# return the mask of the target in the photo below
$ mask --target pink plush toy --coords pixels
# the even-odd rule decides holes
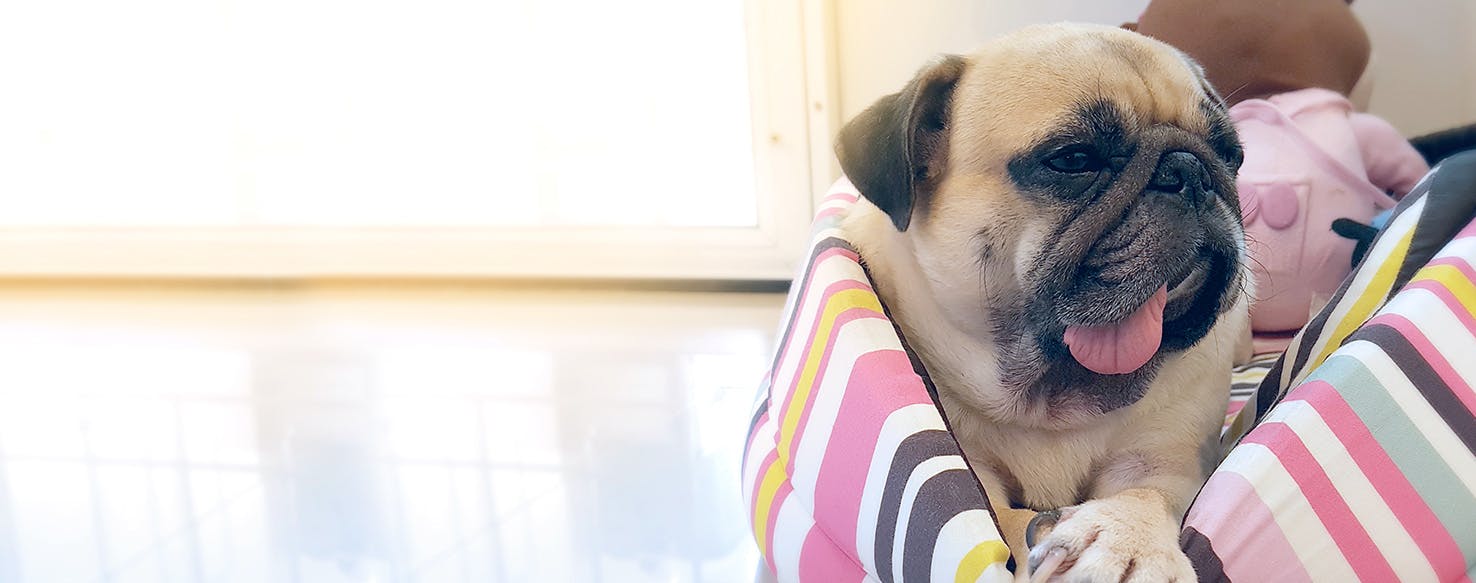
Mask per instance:
[[[1257,290],[1251,318],[1258,352],[1283,349],[1291,333],[1301,328],[1351,271],[1355,242],[1333,232],[1332,221],[1345,218],[1365,225],[1412,188],[1429,169],[1416,150],[1388,124],[1375,116],[1355,112],[1348,97],[1367,67],[1371,51],[1368,37],[1350,8],[1350,0],[1153,0],[1131,29],[1174,45],[1201,64],[1210,83],[1231,105],[1230,112],[1244,145],[1246,160],[1239,173],[1239,192]]]
[[[1239,173],[1239,192],[1257,289],[1251,327],[1258,333],[1292,331],[1301,328],[1350,273],[1355,242],[1335,234],[1331,227],[1333,220],[1344,218],[1368,225],[1379,212],[1392,207],[1397,201],[1387,193],[1402,197],[1429,170],[1423,159],[1397,131],[1379,117],[1355,112],[1347,97],[1328,89],[1310,88],[1239,102],[1229,111],[1243,142],[1246,159]]]

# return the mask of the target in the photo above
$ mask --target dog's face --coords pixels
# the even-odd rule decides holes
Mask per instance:
[[[1165,356],[1193,348],[1242,293],[1243,234],[1233,175],[1243,156],[1223,104],[1191,60],[1167,45],[1120,29],[1083,25],[1032,27],[995,42],[969,57],[946,57],[923,69],[902,92],[882,99],[842,129],[837,148],[843,168],[864,197],[890,216],[927,280],[910,285],[926,286],[949,320],[970,335],[986,340],[996,351],[999,393],[959,396],[1010,418],[1074,419],[1130,405],[1143,396]]]

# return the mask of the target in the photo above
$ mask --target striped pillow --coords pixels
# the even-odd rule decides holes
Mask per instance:
[[[1448,159],[1406,197],[1364,261],[1324,309],[1294,340],[1225,434],[1225,443],[1239,442],[1209,480],[1186,517],[1183,542],[1202,580],[1279,581],[1444,581],[1469,580],[1476,561],[1476,384],[1476,168],[1476,154]]]
[[[744,457],[743,493],[750,509],[755,539],[768,565],[782,581],[944,581],[1011,581],[1009,557],[984,495],[945,424],[921,366],[915,361],[888,317],[855,253],[839,228],[840,217],[857,199],[855,188],[843,180],[835,185],[817,213],[810,261],[790,292],[778,351],[755,412]]]

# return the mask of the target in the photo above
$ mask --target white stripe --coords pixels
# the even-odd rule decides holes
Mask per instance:
[[[1281,530],[1304,569],[1315,580],[1341,582],[1358,581],[1356,575],[1327,530],[1296,483],[1273,453],[1260,443],[1244,443],[1231,452],[1218,471],[1236,474],[1242,477],[1251,485],[1256,495],[1269,510],[1277,527]],[[1227,562],[1238,562],[1238,558],[1230,557]]]
[[[1377,378],[1390,398],[1436,451],[1443,463],[1451,469],[1472,496],[1476,498],[1476,462],[1465,445],[1402,371],[1382,349],[1371,342],[1360,340],[1345,345],[1338,351],[1338,355],[1356,358]]]
[[[1413,229],[1423,211],[1427,198],[1423,196],[1398,217],[1388,227],[1375,246],[1370,251],[1362,264],[1363,268],[1354,273],[1353,279],[1343,300],[1330,314],[1319,337],[1310,351],[1308,365],[1312,364],[1311,359],[1322,353],[1333,332],[1356,304],[1378,271],[1378,267],[1388,260],[1398,243],[1408,231]],[[1298,374],[1295,381],[1286,386],[1298,384],[1312,371],[1304,370]]]
[[[949,519],[940,530],[937,543],[934,549],[931,576],[931,581],[952,581],[956,575],[962,561],[969,551],[982,542],[1002,539],[993,524],[993,520],[989,512],[983,509],[975,509],[962,512]],[[979,580],[994,580],[988,570]]]
[[[906,438],[916,433],[927,430],[945,430],[941,417],[932,404],[915,404],[900,408],[888,415],[881,428],[863,489],[857,525],[857,555],[868,573],[878,574],[875,555],[875,538],[882,498],[892,463],[900,443]]]
[[[915,503],[917,494],[922,486],[931,478],[945,471],[957,469],[969,470],[960,455],[944,455],[928,459],[917,465],[909,477],[905,486],[897,518],[896,528],[894,532],[892,559],[893,581],[904,582],[903,571],[907,528],[910,520],[911,510]]]
[[[774,531],[771,535],[773,554],[777,580],[781,582],[799,581],[799,569],[801,554],[805,539],[815,524],[813,518],[803,505],[792,496],[787,496],[783,502],[776,517]]]
[[[771,414],[755,431],[754,441],[750,444],[748,454],[743,462],[742,471],[742,499],[745,506],[749,505],[753,502],[754,489],[760,472],[765,470],[763,462],[768,455],[776,450],[777,445],[774,438],[777,432],[777,426],[774,418]],[[754,509],[749,507],[750,517]]]
[[[813,390],[813,405],[796,449],[792,482],[796,490],[806,492],[808,497],[816,488],[819,471],[823,461],[842,401],[846,395],[853,367],[862,355],[895,346],[899,358],[906,358],[900,351],[900,345],[884,340],[895,333],[890,322],[879,318],[867,318],[846,323],[840,330],[821,382]],[[918,391],[924,391],[919,381]]]
[[[1459,258],[1466,259],[1469,264],[1472,258],[1476,258],[1476,237],[1470,236],[1453,240],[1447,243],[1434,258]]]
[[[775,351],[775,357],[783,347],[777,345],[794,316],[800,298],[798,293],[799,287],[808,265],[808,263],[797,268],[787,292],[786,299],[779,321],[772,337],[776,344]]]
[[[1386,557],[1401,581],[1438,581],[1437,575],[1419,547],[1325,421],[1312,405],[1304,401],[1285,402],[1266,417],[1265,422],[1279,421],[1291,428],[1305,445],[1331,482],[1341,498],[1345,500],[1378,549],[1379,554]]]
[[[849,238],[844,230],[838,226],[829,226],[815,230],[812,234],[811,243],[811,252],[813,255],[813,248],[823,241],[830,238],[837,238],[850,243]]]
[[[1444,358],[1461,378],[1468,381],[1476,379],[1476,359],[1459,357],[1463,355],[1476,355],[1476,338],[1472,337],[1473,331],[1467,328],[1447,303],[1430,290],[1406,288],[1392,300],[1382,312],[1399,314],[1414,323],[1439,354]],[[1451,390],[1459,390],[1456,386]]]

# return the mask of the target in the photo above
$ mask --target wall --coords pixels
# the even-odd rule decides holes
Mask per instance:
[[[1476,3],[1469,0],[1360,0],[1353,5],[1373,41],[1374,51],[1372,100],[1368,109],[1386,118],[1405,132],[1412,135],[1476,121],[1476,53]]]
[[[836,96],[842,118],[849,119],[877,98],[900,88],[919,66],[938,53],[968,51],[989,38],[1031,23],[1071,20],[1116,24],[1135,19],[1148,0],[929,0],[906,2],[899,0],[834,0],[838,67]],[[1354,6],[1373,40],[1375,51],[1370,111],[1385,117],[1409,136],[1476,120],[1476,25],[1476,3],[1469,0],[1359,0]]]

